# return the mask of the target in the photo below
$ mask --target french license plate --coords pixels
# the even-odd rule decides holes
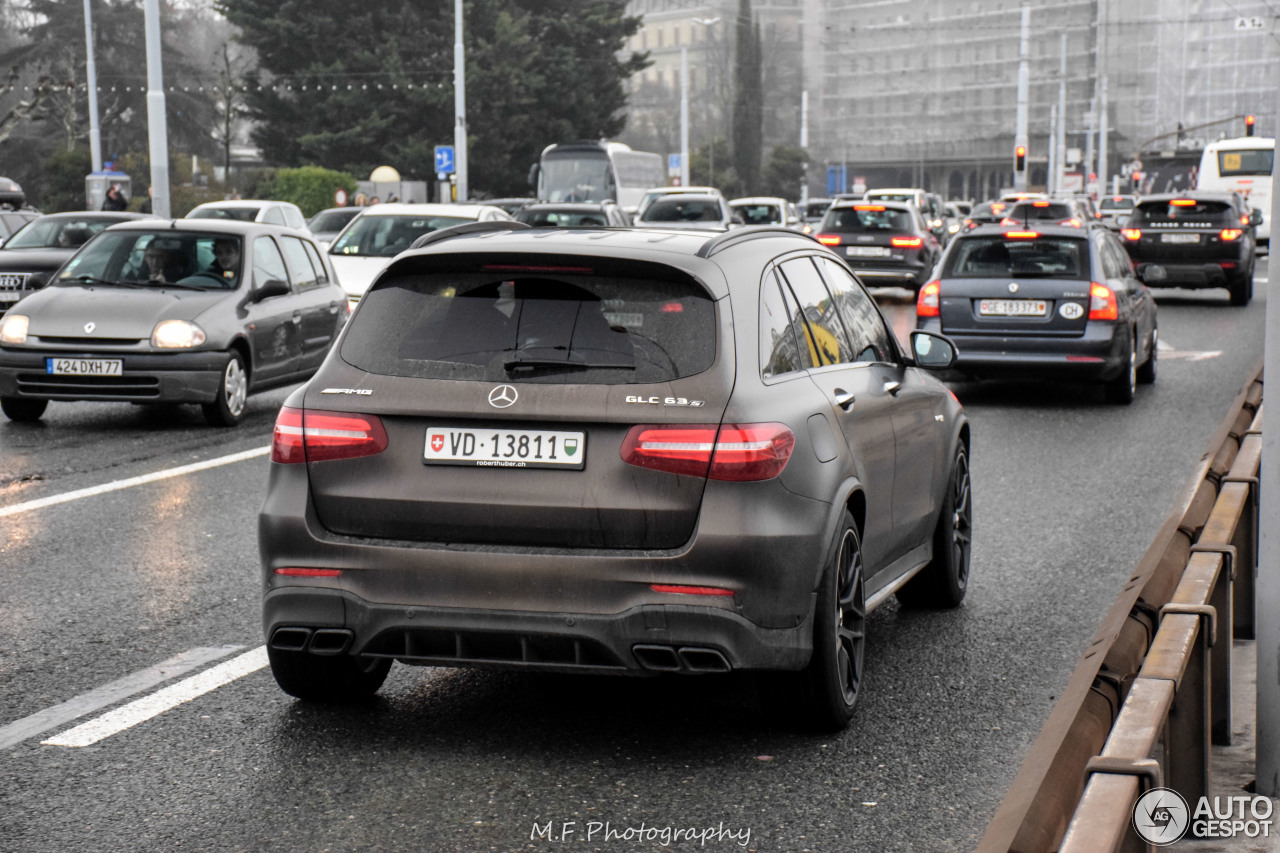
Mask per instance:
[[[1162,233],[1160,242],[1167,243],[1187,244],[1200,242],[1200,235],[1193,233]]]
[[[846,250],[847,256],[860,257],[888,257],[891,251],[887,248],[877,247],[849,246]]]
[[[1044,316],[1047,312],[1047,302],[1038,300],[1002,300],[986,299],[979,302],[979,314],[983,316]]]
[[[461,465],[481,467],[583,469],[585,458],[585,436],[583,432],[559,431],[493,429],[464,429],[441,427],[428,427],[426,431],[424,459],[425,464]]]
[[[46,373],[53,375],[83,375],[122,376],[122,359],[87,359],[46,357]]]

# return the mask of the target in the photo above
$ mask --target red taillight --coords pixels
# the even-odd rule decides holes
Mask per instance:
[[[340,569],[298,568],[288,567],[290,568],[278,568],[274,570],[274,574],[283,576],[304,577],[339,577],[342,573]]]
[[[929,281],[920,291],[917,300],[917,317],[940,317],[940,280]]]
[[[1133,241],[1138,241],[1141,237],[1142,233],[1140,229],[1132,229],[1126,228],[1121,230],[1121,234],[1126,240]]]
[[[683,304],[679,302],[668,302],[663,304],[660,310],[663,313],[683,313]]]
[[[1236,263],[1228,261],[1223,261],[1219,263],[1220,268],[1224,270],[1230,270],[1236,268]]]
[[[1224,229],[1220,231],[1220,236],[1223,241],[1233,241],[1239,238],[1244,233],[1242,229]]]
[[[1118,316],[1118,304],[1114,292],[1107,286],[1094,281],[1091,285],[1091,295],[1089,320],[1116,320]]]
[[[759,424],[691,425],[638,425],[630,429],[620,448],[621,459],[629,464],[666,472],[726,481],[752,481],[769,479],[778,475],[785,467],[794,447],[794,435],[785,425],[777,423]]]
[[[1079,228],[1082,227],[1082,222],[1076,218],[1069,218],[1059,221],[1057,224],[1062,226]]]
[[[1194,200],[1188,199],[1176,199],[1169,202],[1170,206],[1187,207],[1194,207],[1198,203]]]
[[[1247,215],[1242,215],[1240,218],[1241,225],[1246,227],[1250,225],[1250,217]]]
[[[1008,239],[1034,239],[1040,236],[1038,232],[1034,231],[1008,231],[1003,235]]]
[[[902,248],[918,248],[922,246],[924,241],[922,237],[891,237],[891,246]]]
[[[858,211],[885,211],[886,209],[885,205],[862,204],[855,204],[854,209]]]
[[[271,457],[272,461],[284,463],[298,463],[362,457],[382,452],[388,445],[387,435],[380,419],[376,416],[301,409],[283,407],[277,418],[274,431]]]
[[[1001,203],[994,203],[990,205],[990,209],[993,214],[999,214],[1003,212],[1008,205]]]
[[[1033,201],[1032,206],[1036,208],[1045,208],[1049,207],[1050,202],[1046,201]]]
[[[827,234],[819,234],[815,237],[822,245],[829,246],[837,246],[841,244],[841,239],[839,235]]]
[[[650,586],[653,591],[664,593],[695,595],[720,596],[733,596],[735,591],[728,589],[715,587],[711,587],[665,584],[651,584]]]

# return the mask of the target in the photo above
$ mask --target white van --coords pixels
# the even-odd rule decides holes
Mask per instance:
[[[1269,243],[1273,163],[1275,142],[1274,138],[1252,137],[1241,137],[1213,142],[1204,149],[1197,177],[1196,190],[1213,192],[1237,192],[1244,198],[1247,207],[1262,211],[1263,223],[1257,227],[1256,236],[1259,243]]]

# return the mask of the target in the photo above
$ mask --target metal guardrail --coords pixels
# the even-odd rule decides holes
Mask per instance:
[[[1232,736],[1230,694],[1232,637],[1254,637],[1254,580],[1257,572],[1258,480],[1261,452],[1262,369],[1260,362],[1212,439],[1169,516],[1103,620],[979,844],[978,853],[1083,853],[1147,849],[1130,826],[1133,805],[1144,788],[1170,786],[1190,800],[1208,793],[1210,744],[1229,744]]]

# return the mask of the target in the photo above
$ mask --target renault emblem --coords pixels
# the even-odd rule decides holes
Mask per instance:
[[[500,385],[491,390],[488,396],[488,402],[493,406],[497,408],[505,408],[509,407],[515,403],[518,397],[518,393],[514,387],[510,385]]]
[[[93,322],[85,323],[84,330],[86,334],[91,334],[94,330],[96,328],[96,324]]]
[[[1011,282],[1008,286],[1009,293],[1013,294],[1017,293],[1019,289],[1019,285],[1015,282]]]

